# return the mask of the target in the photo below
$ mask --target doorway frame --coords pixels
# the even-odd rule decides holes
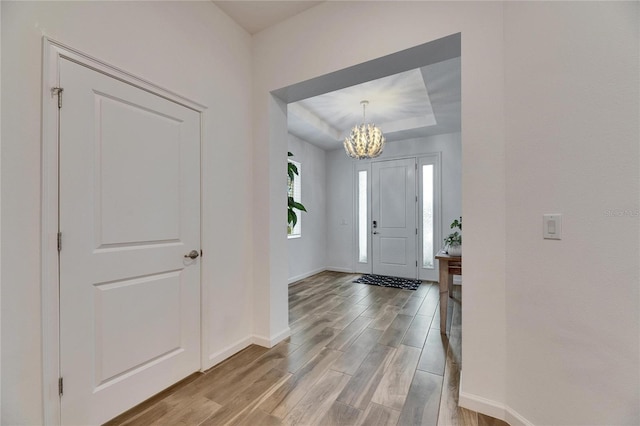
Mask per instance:
[[[203,244],[202,226],[203,168],[202,160],[205,136],[202,116],[207,107],[126,71],[52,39],[44,35],[42,55],[42,74],[41,195],[41,301],[43,406],[44,424],[61,425],[61,403],[58,391],[58,380],[60,376],[60,302],[59,294],[60,278],[58,243],[57,236],[59,228],[59,131],[58,98],[52,93],[51,89],[59,86],[59,60],[69,60],[118,80],[176,103],[197,112],[200,117],[200,231],[201,248]],[[203,285],[201,272],[199,285],[200,289],[200,368],[203,369],[207,334],[205,328],[209,312],[206,304],[207,290]],[[64,91],[62,97],[64,103]]]
[[[420,178],[421,174],[420,165],[420,160],[428,158],[432,159],[436,169],[434,176],[434,185],[435,189],[434,200],[437,206],[434,211],[435,215],[434,219],[436,224],[434,231],[434,251],[436,246],[436,241],[440,241],[444,226],[442,215],[442,151],[430,151],[426,152],[418,152],[414,154],[400,155],[363,160],[354,163],[352,170],[353,192],[353,214],[352,218],[353,228],[353,250],[352,257],[354,273],[373,274],[373,256],[371,231],[372,195],[372,166],[375,162],[410,159],[416,159],[416,194],[418,198],[415,209],[416,213],[416,226],[418,230],[418,237],[416,241],[416,258],[418,262],[416,269],[417,279],[420,279],[422,252],[421,244],[423,236],[422,222],[420,220],[420,214],[422,207],[422,195]],[[367,171],[367,263],[359,262],[359,256],[358,236],[359,224],[358,175],[359,171]],[[436,261],[434,270],[437,276],[438,265]]]

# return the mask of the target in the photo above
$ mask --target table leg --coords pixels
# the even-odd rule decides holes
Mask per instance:
[[[453,280],[454,276],[451,272],[447,274],[448,278],[448,294],[449,298],[453,298]]]
[[[449,281],[448,260],[444,259],[439,259],[439,280],[440,302],[440,330],[441,334],[446,334],[448,300],[449,286]]]

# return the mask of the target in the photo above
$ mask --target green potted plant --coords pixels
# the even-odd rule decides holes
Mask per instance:
[[[295,164],[288,161],[288,177],[289,181],[288,190],[288,234],[290,234],[297,223],[298,219],[295,210],[298,210],[306,212],[306,208],[300,203],[295,201],[293,197],[293,182],[295,178],[298,174],[298,170]],[[293,157],[292,153],[288,151],[288,157]]]
[[[457,229],[461,232],[458,232],[457,230],[450,234],[444,239],[445,245],[445,250],[449,255],[454,256],[462,256],[462,237],[461,233],[462,229],[462,217],[459,217],[459,219],[455,219],[450,226],[451,229]]]

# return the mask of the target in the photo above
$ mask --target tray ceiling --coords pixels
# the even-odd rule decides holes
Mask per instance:
[[[328,150],[340,148],[344,139],[348,134],[353,126],[362,122],[362,111],[361,100],[366,100],[370,102],[366,109],[366,122],[376,124],[384,133],[388,141],[400,140],[461,131],[461,121],[460,56],[421,68],[408,71],[292,103],[288,105],[288,122],[289,132],[323,149]]]

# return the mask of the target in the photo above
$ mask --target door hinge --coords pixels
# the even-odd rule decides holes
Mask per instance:
[[[418,234],[418,230],[416,227],[415,232],[416,236]]]
[[[62,396],[63,394],[63,378],[59,376],[58,385],[59,396]]]
[[[418,265],[418,261],[416,259],[416,268]]]
[[[203,257],[203,251],[201,248],[200,253],[200,257]]]
[[[415,200],[417,204],[418,201],[418,196],[416,194]]]
[[[62,244],[62,233],[60,232],[58,232],[57,237],[57,248],[58,252],[61,252]]]
[[[62,94],[64,89],[60,87],[53,87],[51,90],[52,96],[56,96],[57,94],[58,100],[58,107],[59,109],[62,108]]]

